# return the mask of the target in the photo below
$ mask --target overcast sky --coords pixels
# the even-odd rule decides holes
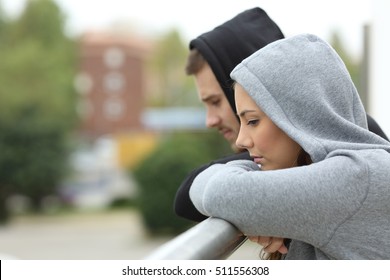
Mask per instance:
[[[335,29],[339,30],[345,39],[345,43],[353,55],[357,55],[361,52],[362,36],[362,29],[364,24],[370,22],[372,15],[371,0],[198,0],[194,1],[182,0],[139,0],[135,1],[129,0],[55,0],[61,7],[68,18],[67,29],[70,34],[75,35],[91,29],[103,29],[115,23],[124,22],[132,23],[133,28],[143,32],[161,32],[173,27],[177,28],[183,36],[183,40],[187,41],[196,36],[211,29],[234,16],[241,11],[257,6],[262,7],[279,26],[286,36],[307,32],[317,34],[325,39],[329,39],[329,33]],[[19,13],[26,0],[0,0],[6,11],[13,15]]]

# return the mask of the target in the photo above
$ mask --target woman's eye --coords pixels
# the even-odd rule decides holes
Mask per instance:
[[[258,124],[259,120],[257,119],[253,119],[255,120],[249,120],[247,123],[247,125],[249,125],[253,126],[257,124]]]

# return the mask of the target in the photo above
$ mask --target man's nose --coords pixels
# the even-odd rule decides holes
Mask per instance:
[[[217,126],[221,123],[221,119],[218,115],[210,113],[208,113],[206,117],[206,125],[208,128],[212,128]]]

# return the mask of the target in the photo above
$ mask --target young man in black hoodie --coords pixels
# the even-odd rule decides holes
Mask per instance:
[[[195,221],[201,221],[207,218],[196,210],[189,197],[189,191],[194,178],[202,171],[214,163],[225,163],[232,160],[241,159],[251,159],[246,151],[240,151],[235,145],[239,130],[239,124],[236,113],[234,94],[230,72],[244,59],[271,42],[284,38],[283,32],[261,8],[253,8],[243,12],[212,30],[201,35],[190,42],[190,52],[187,63],[186,70],[187,74],[194,75],[199,97],[206,107],[207,111],[206,122],[207,127],[217,129],[231,145],[236,154],[207,164],[191,172],[183,182],[177,191],[174,208],[177,215]],[[386,136],[375,121],[367,115],[369,130],[388,140]]]

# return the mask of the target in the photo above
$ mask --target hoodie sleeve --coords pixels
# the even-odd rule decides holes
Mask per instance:
[[[249,152],[243,152],[241,153],[232,155],[219,159],[215,160],[196,169],[191,172],[183,181],[177,191],[175,198],[174,205],[174,209],[175,213],[179,216],[190,220],[199,222],[205,220],[207,216],[202,215],[194,206],[189,196],[189,192],[194,179],[203,171],[214,164],[221,163],[226,163],[234,160],[245,159],[250,160]]]
[[[367,195],[368,183],[368,177],[364,162],[357,158],[338,156],[307,166],[271,171],[260,171],[255,163],[241,160],[223,164],[215,164],[196,177],[190,191],[190,197],[198,210],[205,215],[217,217],[227,220],[236,226],[246,235],[263,236],[276,236],[300,240],[318,247],[324,246],[331,238],[339,226],[355,213],[359,208]]]

